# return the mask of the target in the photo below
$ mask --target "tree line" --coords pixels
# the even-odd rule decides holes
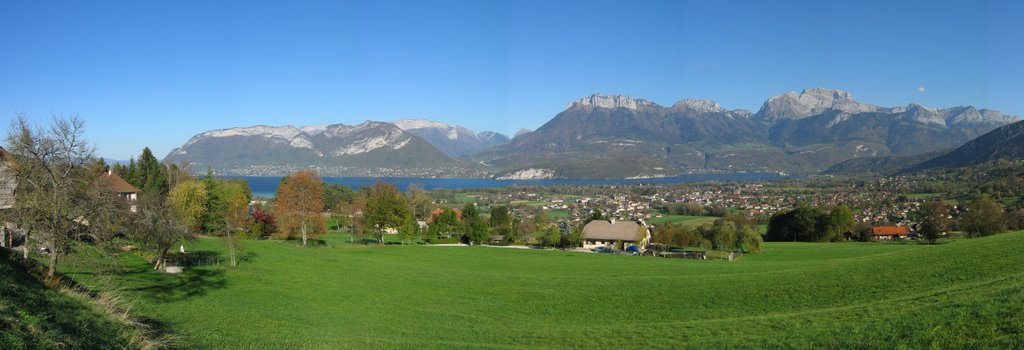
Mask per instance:
[[[911,213],[914,224],[910,228],[915,230],[918,237],[929,243],[936,243],[940,237],[952,231],[960,231],[969,237],[987,236],[1009,230],[1024,229],[1024,209],[1006,208],[987,194],[980,194],[963,206],[953,207],[940,200],[932,200],[924,203]],[[868,241],[874,239],[871,226],[855,221],[849,208],[841,205],[833,208],[829,211],[819,208],[802,206],[775,214],[771,217],[765,239],[771,241],[832,242],[849,240]]]
[[[710,250],[733,251],[741,251],[747,253],[755,253],[761,251],[763,240],[756,223],[743,215],[737,214],[727,214],[711,223],[694,227],[681,223],[667,224],[659,226],[652,238],[652,242],[675,247],[685,248],[690,247]]]

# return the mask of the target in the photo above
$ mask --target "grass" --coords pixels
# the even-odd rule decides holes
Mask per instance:
[[[647,223],[651,225],[659,225],[667,223],[677,223],[684,222],[688,225],[698,226],[702,224],[712,222],[718,219],[718,217],[700,216],[676,215],[666,214],[660,217],[653,217],[647,220]]]
[[[121,348],[131,340],[132,330],[126,326],[110,319],[100,310],[85,299],[88,297],[61,293],[55,289],[46,287],[42,281],[13,260],[5,252],[0,252],[0,349],[13,349],[77,348],[81,349],[100,348]]]
[[[557,210],[547,210],[546,212],[549,219],[557,220],[568,219],[570,218],[570,215],[568,211],[559,209],[555,209]]]
[[[121,277],[122,288],[137,298],[137,311],[167,322],[197,348],[639,348],[903,348],[1024,348],[1024,257],[1018,252],[1024,244],[1024,231],[983,238],[958,240],[938,245],[767,243],[763,254],[748,255],[734,263],[484,247],[352,246],[328,236],[336,244],[312,249],[277,241],[248,242],[239,268],[217,266],[190,268],[183,275],[170,275],[152,271],[148,263],[130,254],[124,254],[125,273]],[[202,238],[190,248],[225,254],[222,241]],[[88,283],[88,269],[68,266],[69,273]]]

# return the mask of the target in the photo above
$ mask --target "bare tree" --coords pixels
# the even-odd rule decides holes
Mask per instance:
[[[11,123],[6,140],[12,160],[12,169],[18,185],[12,215],[14,220],[22,225],[26,233],[25,254],[27,258],[30,241],[29,234],[38,235],[37,240],[42,242],[42,248],[49,249],[50,261],[47,276],[53,276],[59,259],[73,248],[73,244],[81,239],[83,231],[89,229],[88,216],[92,203],[89,192],[93,177],[89,170],[94,158],[94,149],[84,137],[84,121],[76,115],[69,117],[54,115],[47,128],[33,128],[21,113]]]
[[[154,268],[158,270],[166,267],[166,258],[168,250],[177,242],[181,240],[187,240],[191,238],[186,229],[186,224],[179,219],[175,208],[171,205],[170,200],[159,196],[143,196],[139,208],[134,233],[136,238],[153,246],[158,255]]]

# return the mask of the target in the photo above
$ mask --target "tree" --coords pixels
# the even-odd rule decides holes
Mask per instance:
[[[946,205],[940,201],[931,201],[920,207],[917,212],[917,220],[919,223],[919,231],[923,238],[933,245],[941,234],[946,231],[949,225],[949,218],[948,220],[949,211]]]
[[[462,222],[464,226],[463,230],[465,241],[479,244],[483,243],[488,237],[488,226],[481,218],[474,203],[467,203],[462,210],[463,218]]]
[[[438,215],[434,216],[428,230],[429,239],[439,238],[443,236],[447,237],[451,235],[454,230],[459,226],[459,219],[457,213],[450,209],[443,209]]]
[[[275,221],[271,213],[260,205],[254,205],[252,217],[253,219],[253,224],[249,232],[252,238],[263,238],[269,236],[277,231]]]
[[[646,228],[641,225],[642,226],[639,226],[635,233],[635,239],[634,237],[635,244],[638,249],[644,249],[645,247],[641,245],[642,242],[647,239],[648,232]]]
[[[997,233],[1005,230],[1003,212],[1002,206],[986,194],[982,194],[969,203],[966,208],[966,212],[961,220],[961,228],[971,236],[985,236]]]
[[[420,185],[410,185],[408,191],[408,200],[414,217],[419,220],[426,220],[431,214],[431,210],[434,204],[428,193]]]
[[[148,147],[144,147],[137,163],[138,167],[135,175],[136,183],[132,183],[144,193],[150,195],[161,195],[166,194],[169,189],[166,170],[159,162]]]
[[[793,241],[816,242],[827,242],[834,237],[831,219],[831,215],[817,208],[801,206],[789,211],[780,213],[773,215],[769,222],[768,230],[765,239],[771,241]]]
[[[561,236],[558,228],[554,226],[547,226],[546,228],[542,229],[539,233],[538,239],[543,246],[550,247],[554,247],[558,245],[561,241]]]
[[[227,225],[225,232],[225,238],[228,244],[229,250],[230,263],[232,267],[237,266],[236,251],[239,250],[238,236],[236,233],[240,231],[244,232],[248,223],[249,203],[251,199],[251,195],[248,184],[245,180],[236,179],[234,180],[225,180],[220,186],[220,197],[224,202],[224,211],[225,221]]]
[[[395,186],[378,180],[371,189],[366,202],[365,219],[365,224],[380,244],[384,244],[384,236],[388,230],[395,230],[399,229],[411,214],[409,207],[404,197]]]
[[[301,233],[302,244],[306,247],[308,239],[311,234],[317,235],[325,230],[322,213],[323,209],[323,184],[321,178],[313,171],[308,170],[295,173],[283,179],[278,189],[275,201],[275,210],[281,230],[290,236],[297,228]]]
[[[496,205],[491,207],[489,222],[489,224],[491,231],[498,235],[503,236],[507,241],[512,239],[512,234],[511,217],[507,206]]]
[[[158,196],[145,196],[141,198],[135,227],[135,237],[140,240],[153,246],[157,253],[154,269],[162,269],[166,267],[166,258],[168,250],[178,241],[191,238],[187,233],[187,229],[182,219],[182,211],[174,207],[173,203],[196,210],[203,208],[202,203],[186,203],[197,198],[190,198],[205,190],[196,183],[191,185],[191,189],[187,190],[172,191],[170,196],[166,199]],[[197,220],[198,215],[194,212],[185,216],[191,215],[191,220]],[[176,190],[184,187],[179,185]]]
[[[222,180],[213,177],[212,168],[208,167],[206,174],[202,179],[202,183],[207,193],[206,209],[201,219],[200,228],[204,233],[221,236],[228,227],[226,212],[227,206],[222,187]]]
[[[26,238],[24,254],[27,259],[31,232],[39,235],[49,247],[50,262],[47,275],[53,277],[60,257],[71,252],[74,244],[80,239],[82,231],[90,229],[87,215],[94,203],[89,191],[96,174],[87,171],[94,160],[94,150],[84,137],[84,121],[75,116],[65,117],[54,115],[48,128],[33,128],[22,114],[18,114],[9,127],[7,138],[8,151],[12,159],[11,166],[17,186],[11,219],[21,224],[26,233]]]
[[[602,220],[606,220],[606,218],[603,214],[599,208],[594,208],[590,216],[584,221],[584,225],[592,221]]]
[[[208,194],[206,188],[202,182],[197,180],[189,180],[180,184],[170,191],[168,198],[169,204],[173,209],[176,215],[185,226],[186,232],[198,232],[207,208],[207,204]]]
[[[357,194],[355,192],[351,187],[337,184],[324,183],[323,188],[323,198],[324,206],[323,210],[334,210],[340,203],[351,204]]]
[[[736,247],[743,251],[745,253],[756,253],[761,251],[761,247],[763,243],[763,239],[756,225],[743,225],[737,227],[737,242]]]
[[[844,205],[840,205],[833,208],[829,214],[829,223],[828,228],[831,229],[831,235],[830,239],[833,241],[840,241],[844,240],[844,233],[851,230],[855,227],[856,223],[851,210]]]
[[[412,215],[407,215],[402,225],[398,230],[399,237],[404,245],[407,241],[411,243],[414,239],[420,235],[420,229],[415,219]]]

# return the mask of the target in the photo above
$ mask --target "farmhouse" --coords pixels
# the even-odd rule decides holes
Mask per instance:
[[[115,193],[120,197],[130,202],[131,204],[131,211],[135,212],[137,208],[134,202],[137,201],[140,190],[130,184],[118,175],[109,170],[102,173],[96,180],[96,185],[109,190]]]
[[[904,226],[872,226],[872,232],[874,239],[879,240],[897,240],[902,238],[906,238],[909,234],[908,228]]]
[[[622,242],[624,247],[631,245],[639,247],[644,247],[649,241],[651,236],[649,230],[640,226],[639,224],[633,221],[615,221],[595,220],[584,226],[582,234],[583,242],[583,248],[588,249],[592,249],[601,246],[607,246],[611,247],[616,242]],[[637,232],[643,229],[644,237],[637,243]]]

